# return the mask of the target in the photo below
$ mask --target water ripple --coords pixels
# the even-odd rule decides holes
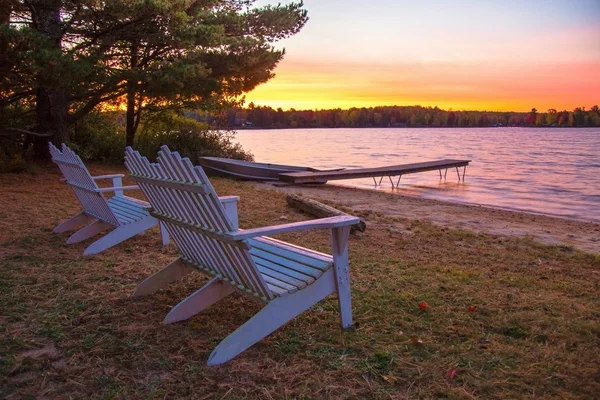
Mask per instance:
[[[403,176],[399,190],[395,192],[457,202],[472,203],[551,214],[574,218],[600,221],[600,129],[581,129],[479,128],[464,129],[456,128],[433,129],[405,128],[373,128],[369,129],[321,129],[251,130],[238,132],[237,139],[245,149],[253,153],[257,161],[312,166],[326,169],[340,167],[353,168],[400,164],[447,158],[472,159],[472,164],[467,168],[466,183],[457,185],[455,170],[449,169],[446,180],[440,180],[437,171]],[[391,191],[389,181],[384,179],[382,187],[374,187],[372,178],[336,182],[334,183]]]

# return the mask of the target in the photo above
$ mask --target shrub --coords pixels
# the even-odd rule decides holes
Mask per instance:
[[[123,162],[125,142],[125,135],[124,128],[119,126],[117,113],[103,113],[97,112],[89,114],[74,125],[70,133],[69,146],[84,160]]]
[[[137,135],[134,148],[153,161],[161,145],[167,145],[171,150],[179,152],[183,157],[189,157],[194,164],[198,164],[198,158],[205,156],[233,158],[247,160],[252,160],[252,155],[244,150],[238,143],[234,143],[233,139],[235,135],[235,131],[211,130],[206,123],[182,117],[173,113],[160,113],[145,121]]]
[[[8,139],[4,138],[5,139],[0,138],[0,173],[10,173],[21,172],[27,169],[27,164],[24,156],[23,155],[22,146],[19,146],[18,143],[12,142]]]

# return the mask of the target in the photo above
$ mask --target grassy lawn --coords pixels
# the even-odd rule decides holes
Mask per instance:
[[[245,398],[471,398],[494,399],[517,398],[597,398],[600,388],[600,256],[582,253],[566,246],[544,246],[527,239],[513,239],[440,228],[423,221],[386,218],[384,209],[363,213],[368,231],[350,238],[350,257],[355,328],[345,331],[340,330],[336,299],[333,295],[225,365],[209,368],[204,365],[214,346],[259,310],[259,304],[235,294],[187,321],[167,326],[160,322],[172,307],[208,280],[200,273],[189,276],[152,296],[139,299],[128,298],[138,282],[177,257],[174,245],[162,249],[157,228],[93,257],[81,256],[90,241],[70,246],[64,244],[70,234],[52,234],[53,227],[81,209],[69,188],[59,182],[58,169],[52,164],[26,173],[0,176],[0,398],[46,397],[51,398]],[[219,195],[240,195],[240,227],[249,228],[311,218],[288,207],[284,195],[227,180],[213,180]],[[328,231],[313,231],[281,235],[277,238],[330,253]],[[124,172],[115,167],[96,165],[91,168],[94,174]]]

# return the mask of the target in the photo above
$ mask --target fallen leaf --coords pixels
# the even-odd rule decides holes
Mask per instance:
[[[411,338],[412,342],[419,344],[423,344],[423,340],[421,338],[415,337],[413,337]]]
[[[450,380],[454,378],[457,372],[456,369],[448,369],[446,373],[447,378]]]
[[[423,301],[423,302],[418,303],[418,308],[419,306],[420,311],[424,312],[428,308],[428,304],[427,303]]]
[[[472,313],[476,311],[477,309],[477,307],[476,306],[472,306],[472,305],[468,307],[468,311]]]

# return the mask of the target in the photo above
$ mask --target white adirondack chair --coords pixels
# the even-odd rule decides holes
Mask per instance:
[[[125,164],[153,207],[152,214],[163,222],[181,253],[180,257],[138,285],[133,296],[147,295],[195,270],[202,271],[213,277],[208,283],[174,307],[165,318],[165,324],[187,319],[235,291],[243,293],[265,304],[264,308],[220,343],[209,356],[208,365],[217,365],[228,361],[332,293],[338,292],[342,328],[352,326],[352,318],[348,255],[348,240],[351,225],[358,223],[360,219],[350,216],[341,216],[240,231],[237,226],[237,197],[218,197],[201,167],[194,167],[189,160],[163,146],[156,163],[151,163],[130,147],[126,149]],[[264,235],[328,227],[331,231],[332,256],[269,238]]]
[[[122,186],[122,174],[91,176],[89,172],[77,154],[63,143],[61,151],[50,142],[49,147],[53,162],[57,164],[63,174],[65,182],[70,185],[83,207],[83,211],[57,226],[53,232],[60,233],[72,230],[84,224],[90,223],[75,233],[67,240],[67,244],[78,243],[111,228],[115,229],[86,248],[83,254],[88,255],[99,253],[156,225],[159,221],[149,214],[150,203],[123,195],[123,190],[138,189],[138,186]],[[95,180],[113,179],[113,187],[107,188],[99,188]],[[163,244],[169,244],[168,234],[165,229],[161,229]],[[114,196],[107,199],[103,195],[107,192],[114,192]]]

